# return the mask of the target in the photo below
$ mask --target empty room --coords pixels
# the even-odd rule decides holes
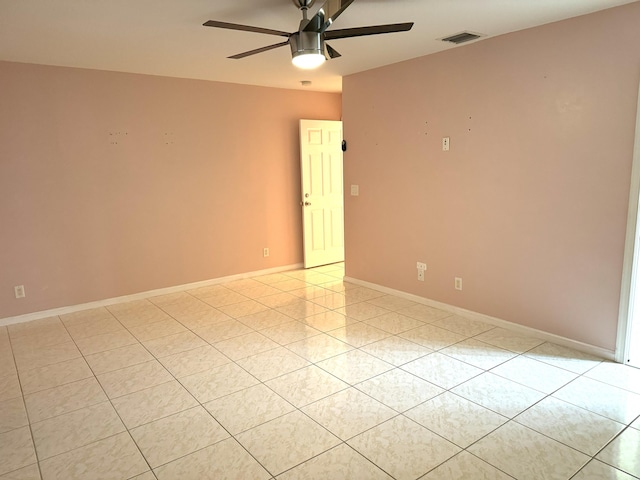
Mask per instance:
[[[0,0],[0,480],[344,479],[349,480],[640,480],[640,25],[639,0],[282,0],[154,1]]]

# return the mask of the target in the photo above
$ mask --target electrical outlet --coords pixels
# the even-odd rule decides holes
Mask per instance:
[[[425,278],[425,270],[423,269],[418,269],[417,273],[418,271],[417,277],[418,281],[420,281],[424,282]]]
[[[455,277],[455,281],[454,285],[456,290],[462,291],[462,278],[460,277]]]
[[[17,285],[19,286],[15,286],[14,289],[15,297],[16,299],[25,298],[26,296],[24,285]]]
[[[450,147],[450,137],[443,137],[442,140],[442,151],[449,151]]]
[[[267,247],[263,248],[263,257],[269,257],[269,248],[265,248]]]
[[[427,269],[427,267],[426,263],[421,262],[417,262],[416,267],[419,270],[423,270],[423,271]]]

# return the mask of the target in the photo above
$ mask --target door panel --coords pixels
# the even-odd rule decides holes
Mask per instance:
[[[332,121],[300,120],[302,193],[304,257],[305,268],[343,261],[344,257],[343,171],[341,143],[342,139],[342,122]]]

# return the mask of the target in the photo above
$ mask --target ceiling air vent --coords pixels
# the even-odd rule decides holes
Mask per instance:
[[[455,44],[459,44],[478,39],[485,35],[475,33],[465,32],[467,31],[456,34],[440,39],[441,40],[446,42],[450,42]]]

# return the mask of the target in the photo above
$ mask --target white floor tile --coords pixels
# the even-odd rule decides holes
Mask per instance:
[[[513,422],[509,422],[470,447],[468,451],[506,473],[520,480],[563,479],[569,478],[587,463],[590,457],[525,427]]]
[[[368,459],[398,480],[415,479],[421,476],[459,452],[459,448],[416,423],[402,416],[398,416],[351,439],[347,443]]]
[[[199,479],[306,479],[543,480],[629,480],[639,477],[640,397],[638,371],[566,348],[344,281],[343,263],[311,269],[299,269],[138,300],[0,328],[0,480],[31,480],[109,478],[136,480]]]

